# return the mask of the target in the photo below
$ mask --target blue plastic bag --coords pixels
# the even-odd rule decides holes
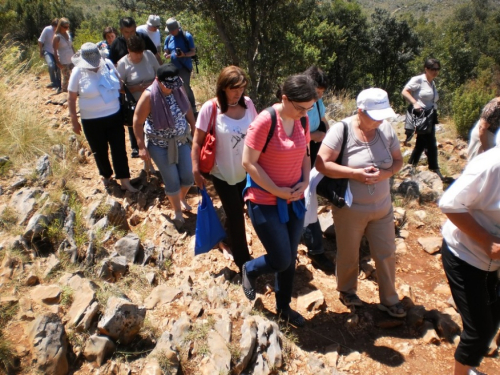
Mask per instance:
[[[205,253],[211,250],[215,245],[226,237],[226,234],[222,226],[211,201],[210,197],[207,192],[205,187],[201,188],[202,201],[198,205],[196,226],[195,239],[195,255]]]

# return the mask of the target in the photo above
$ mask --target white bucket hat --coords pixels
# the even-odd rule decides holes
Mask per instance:
[[[74,54],[71,60],[75,67],[90,69],[97,68],[104,64],[104,60],[96,44],[89,42],[83,44],[78,52]]]
[[[155,27],[159,27],[161,26],[160,17],[157,15],[150,15],[148,18],[147,22],[146,22],[148,26]]]
[[[373,120],[379,121],[383,120],[387,118],[396,117],[396,114],[390,105],[387,92],[379,88],[370,88],[365,90],[364,90],[358,95],[357,100],[357,108],[364,110]]]

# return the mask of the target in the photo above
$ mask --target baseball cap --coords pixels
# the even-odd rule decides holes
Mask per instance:
[[[373,120],[380,121],[392,117],[396,117],[396,114],[390,105],[388,96],[387,92],[379,88],[371,88],[361,91],[357,98],[357,108],[364,110]]]

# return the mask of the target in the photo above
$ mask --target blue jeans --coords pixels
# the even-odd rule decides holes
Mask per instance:
[[[56,66],[54,55],[46,51],[43,52],[43,53],[46,63],[48,67],[50,79],[53,86],[59,88],[61,87],[61,73],[57,65]]]
[[[279,218],[277,206],[273,205],[260,205],[248,201],[248,212],[255,230],[267,253],[267,254],[246,263],[246,271],[249,276],[254,277],[270,273],[275,273],[275,292],[277,309],[282,310],[288,308],[291,301],[298,246],[303,228],[304,218],[298,219],[293,211],[291,203],[288,205],[289,221],[286,223],[281,223]]]
[[[165,187],[166,196],[173,196],[179,194],[180,188],[193,185],[194,181],[192,171],[191,150],[188,142],[178,147],[178,164],[168,164],[168,149],[154,145],[149,141],[148,150],[151,157],[157,166],[162,177]]]

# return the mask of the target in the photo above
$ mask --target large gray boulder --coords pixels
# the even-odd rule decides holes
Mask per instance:
[[[12,195],[9,205],[17,214],[18,219],[17,224],[22,225],[26,224],[26,223],[33,212],[35,212],[36,206],[36,197],[43,193],[43,191],[37,188],[23,188]]]
[[[67,346],[67,339],[63,324],[56,314],[39,315],[30,326],[28,334],[29,341],[31,345],[32,361],[34,368],[44,374],[51,375],[64,375],[68,374]]]
[[[125,345],[131,342],[142,327],[146,313],[146,309],[138,306],[123,298],[113,297],[108,299],[108,301],[105,312],[98,324],[98,329],[100,333],[108,336],[115,340],[119,340],[121,344]]]
[[[122,256],[126,257],[128,262],[135,262],[140,249],[140,240],[138,236],[133,233],[129,233],[124,237],[120,239],[115,243],[114,248],[117,253]]]

